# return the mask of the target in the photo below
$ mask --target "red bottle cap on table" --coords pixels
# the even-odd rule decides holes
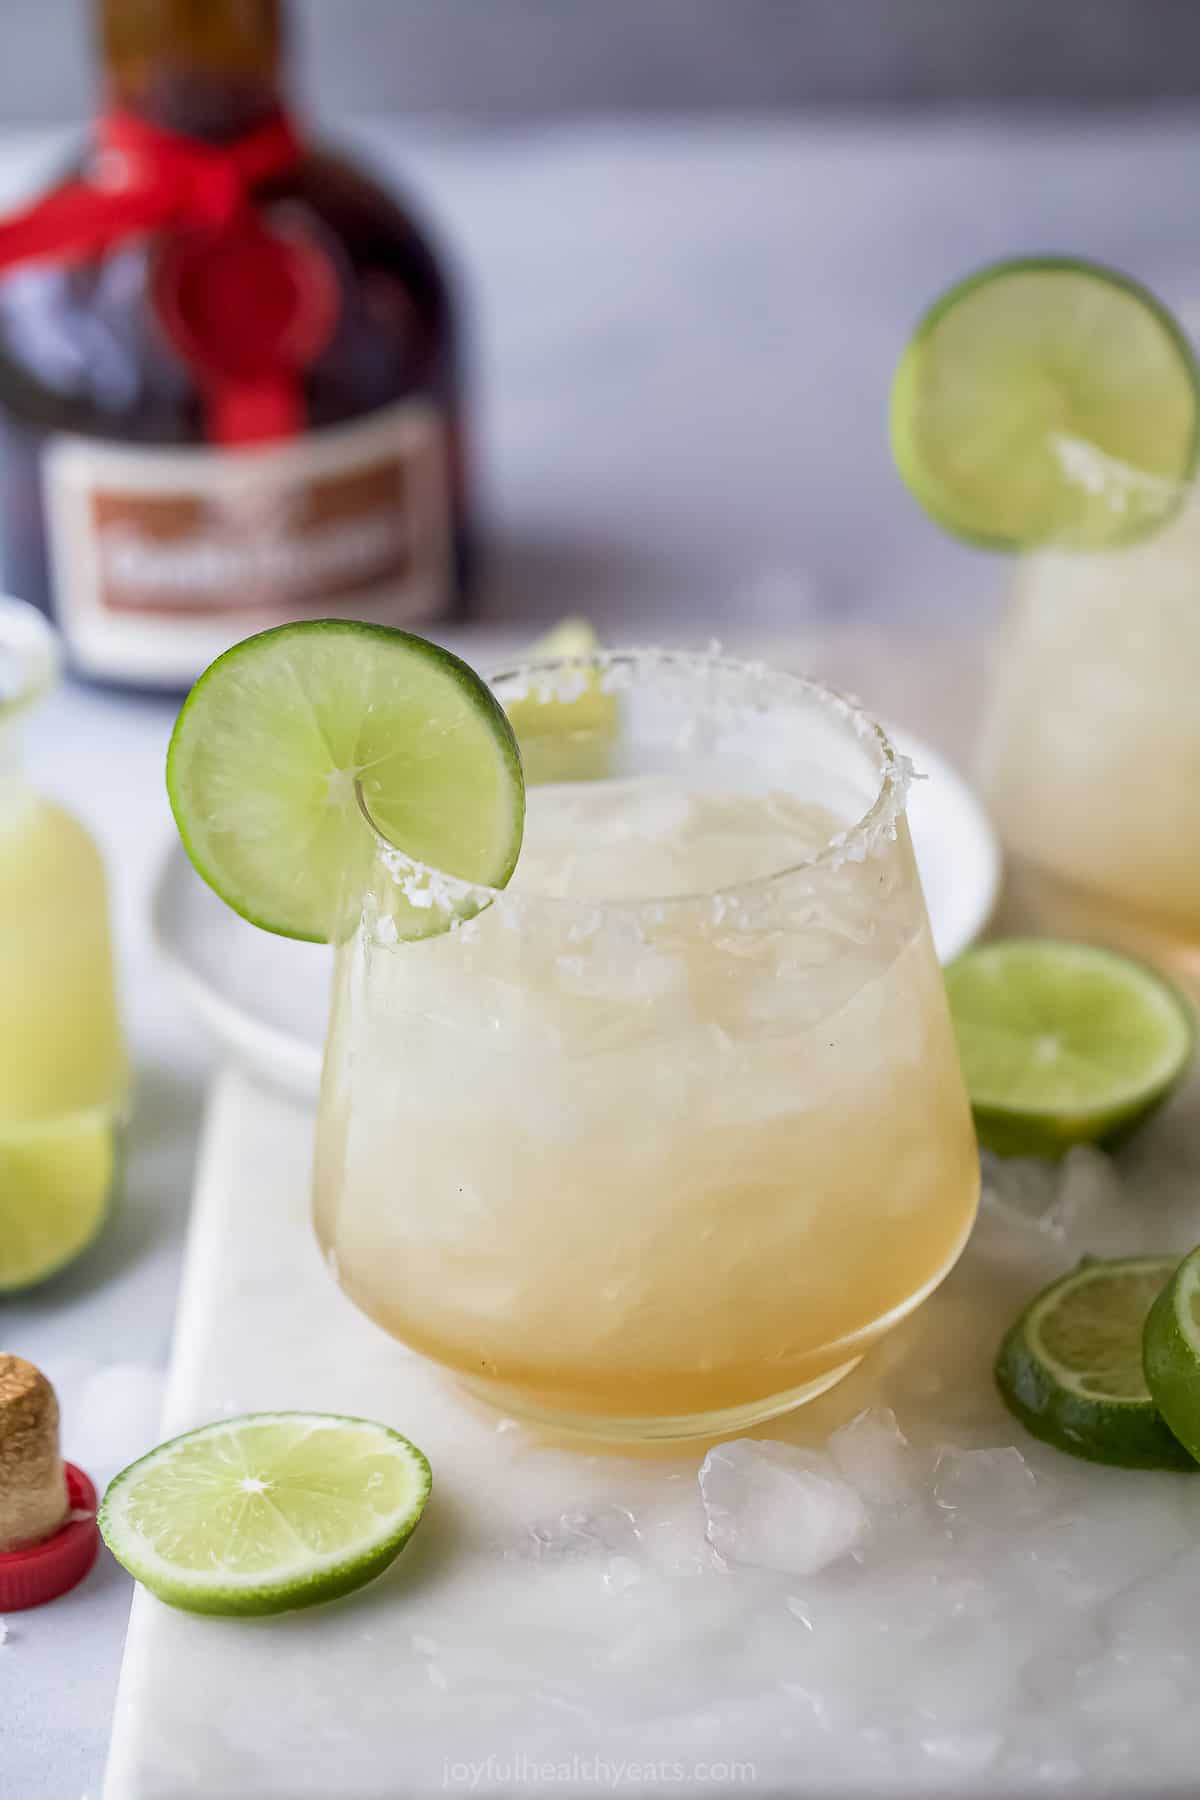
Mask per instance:
[[[79,1583],[94,1565],[100,1545],[100,1534],[96,1521],[97,1493],[88,1475],[72,1464],[65,1463],[69,1512],[67,1522],[48,1539],[15,1551],[0,1554],[0,1614],[32,1608],[61,1596]]]

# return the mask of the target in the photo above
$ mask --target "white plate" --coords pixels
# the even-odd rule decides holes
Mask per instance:
[[[332,962],[328,949],[273,936],[249,926],[220,901],[193,871],[177,841],[172,843],[163,861],[152,897],[152,928],[159,947],[195,1012],[239,1061],[291,1091],[310,1098],[317,1092]],[[889,728],[891,737],[926,778],[915,783],[910,796],[909,819],[939,956],[946,962],[977,938],[991,915],[999,886],[1000,852],[991,825],[970,787],[945,759],[906,730]]]

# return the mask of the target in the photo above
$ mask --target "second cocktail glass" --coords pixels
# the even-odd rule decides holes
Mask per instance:
[[[370,1317],[509,1411],[601,1436],[651,1439],[730,1431],[785,1410],[826,1389],[939,1282],[961,1250],[977,1207],[979,1161],[904,812],[907,772],[882,731],[851,704],[800,678],[720,658],[637,652],[504,673],[491,686],[519,722],[529,790],[525,842],[515,878],[503,892],[443,890],[471,920],[417,941],[396,941],[395,907],[411,905],[411,864],[376,832],[358,927],[340,947],[319,1125],[315,1212],[319,1236],[342,1288]]]
[[[1200,498],[1192,491],[1162,528],[1134,542],[1093,552],[1047,549],[1026,555],[1019,566],[994,684],[983,758],[989,800],[1012,856],[1012,888],[1023,917],[1036,928],[1107,941],[1158,961],[1200,984],[1200,706]]]

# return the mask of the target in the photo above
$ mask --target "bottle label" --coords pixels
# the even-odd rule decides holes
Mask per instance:
[[[343,426],[316,431],[281,444],[230,451],[204,447],[134,447],[70,434],[53,437],[43,453],[43,477],[50,574],[58,621],[74,660],[88,674],[165,685],[185,685],[232,642],[271,624],[335,614],[401,625],[434,619],[445,611],[450,591],[450,520],[444,419],[431,402],[410,399]]]

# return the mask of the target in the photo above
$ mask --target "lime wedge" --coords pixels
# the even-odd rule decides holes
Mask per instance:
[[[26,1288],[51,1277],[89,1246],[107,1218],[116,1164],[115,1131],[108,1112],[90,1112],[65,1120],[0,1129],[0,1295]]]
[[[1185,1257],[1155,1301],[1146,1320],[1143,1342],[1143,1366],[1149,1390],[1167,1425],[1194,1458],[1200,1459],[1200,1249]]]
[[[984,268],[947,291],[921,319],[895,373],[891,401],[891,447],[900,473],[916,499],[946,531],[975,543],[1007,550],[1048,543],[1091,549],[1126,541],[1154,529],[1180,502],[1200,444],[1200,371],[1185,335],[1165,308],[1143,287],[1110,269],[1065,257],[1044,256],[999,263]]]
[[[1136,1258],[1113,1261],[1089,1261],[1036,1296],[1004,1339],[995,1366],[996,1381],[1006,1405],[1034,1436],[1083,1459],[1125,1467],[1192,1471],[1199,1466],[1165,1424],[1143,1374],[1142,1341],[1148,1313],[1172,1272],[1174,1259]]]
[[[599,648],[599,637],[591,622],[580,616],[571,616],[562,620],[530,645],[527,655],[529,660],[541,661],[559,658],[587,657]]]
[[[612,773],[612,752],[617,733],[619,713],[617,695],[604,691],[600,670],[595,661],[599,638],[590,623],[581,618],[568,618],[531,645],[526,660],[532,663],[562,663],[565,688],[560,680],[542,687],[535,682],[527,694],[508,703],[507,710],[519,743],[530,783],[604,778]]]
[[[479,677],[454,655],[408,633],[351,621],[316,621],[275,628],[241,642],[213,663],[193,688],[177,720],[166,760],[168,793],[183,844],[196,869],[225,902],[250,921],[280,935],[325,942],[336,933],[342,901],[369,840],[359,799],[387,840],[412,861],[465,882],[502,888],[516,864],[523,828],[524,788],[517,744],[503,710]],[[401,936],[420,936],[447,927],[449,912],[427,905],[397,912]]]
[[[1034,939],[992,942],[967,952],[946,970],[946,984],[966,1081],[981,1144],[1003,1155],[1061,1155],[1076,1142],[1112,1140],[1127,1133],[1164,1099],[1189,1064],[1194,1034],[1186,1002],[1163,980],[1139,964],[1094,946]]]
[[[245,1415],[209,1425],[163,1444],[118,1475],[107,1489],[97,1518],[111,1553],[133,1576],[166,1602],[194,1613],[264,1615],[324,1602],[358,1588],[382,1572],[396,1558],[421,1517],[431,1489],[430,1464],[416,1447],[394,1430],[370,1421],[304,1412]]]

